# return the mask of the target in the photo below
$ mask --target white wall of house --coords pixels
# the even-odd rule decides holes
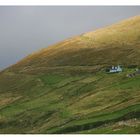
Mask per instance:
[[[122,69],[119,65],[117,69],[118,72],[122,72]]]

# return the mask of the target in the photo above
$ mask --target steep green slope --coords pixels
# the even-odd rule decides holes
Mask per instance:
[[[107,133],[140,133],[140,75],[130,78],[126,77],[126,75],[135,71],[135,67],[140,67],[139,49],[140,45],[140,17],[138,16],[117,24],[94,32],[86,33],[80,36],[64,41],[46,49],[44,49],[29,56],[22,60],[18,63],[6,69],[0,73],[0,133],[70,133],[93,133],[91,134],[100,133],[98,134]],[[105,68],[113,64],[121,64],[123,67],[123,72],[112,74],[105,73]]]
[[[139,121],[140,113],[140,76],[132,78],[127,78],[126,75],[130,70],[125,69],[125,72],[121,73],[112,74],[108,74],[102,71],[96,73],[96,74],[73,75],[50,74],[46,73],[37,75],[26,75],[6,73],[2,75],[0,81],[4,80],[8,83],[3,84],[8,87],[4,87],[1,83],[0,86],[0,133],[93,133],[139,133],[140,127],[140,119]],[[6,79],[2,78],[6,76]],[[125,128],[128,131],[124,131]]]

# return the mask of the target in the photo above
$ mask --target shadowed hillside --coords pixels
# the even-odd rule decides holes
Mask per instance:
[[[61,133],[81,133],[102,134],[106,133],[127,134],[140,134],[140,75],[138,74],[131,78],[126,76],[127,75],[135,72],[135,69],[140,67],[140,15],[129,19],[108,27],[74,37],[34,53],[28,56],[14,65],[4,70],[0,74],[0,133]],[[118,65],[118,64],[122,66],[124,72],[110,74],[104,70],[113,65]]]

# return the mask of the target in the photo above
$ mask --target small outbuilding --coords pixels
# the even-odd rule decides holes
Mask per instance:
[[[135,72],[131,73],[126,75],[126,77],[130,78],[134,77],[138,75],[140,75],[140,70],[137,68]]]

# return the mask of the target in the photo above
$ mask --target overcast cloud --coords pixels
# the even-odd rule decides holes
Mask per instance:
[[[24,57],[33,52],[68,38],[76,35],[109,25],[124,19],[140,14],[140,7],[138,6],[99,6],[82,7],[72,6],[51,6],[25,7],[21,6],[17,7],[7,7],[1,6],[0,9],[0,70],[10,65],[15,63]]]

